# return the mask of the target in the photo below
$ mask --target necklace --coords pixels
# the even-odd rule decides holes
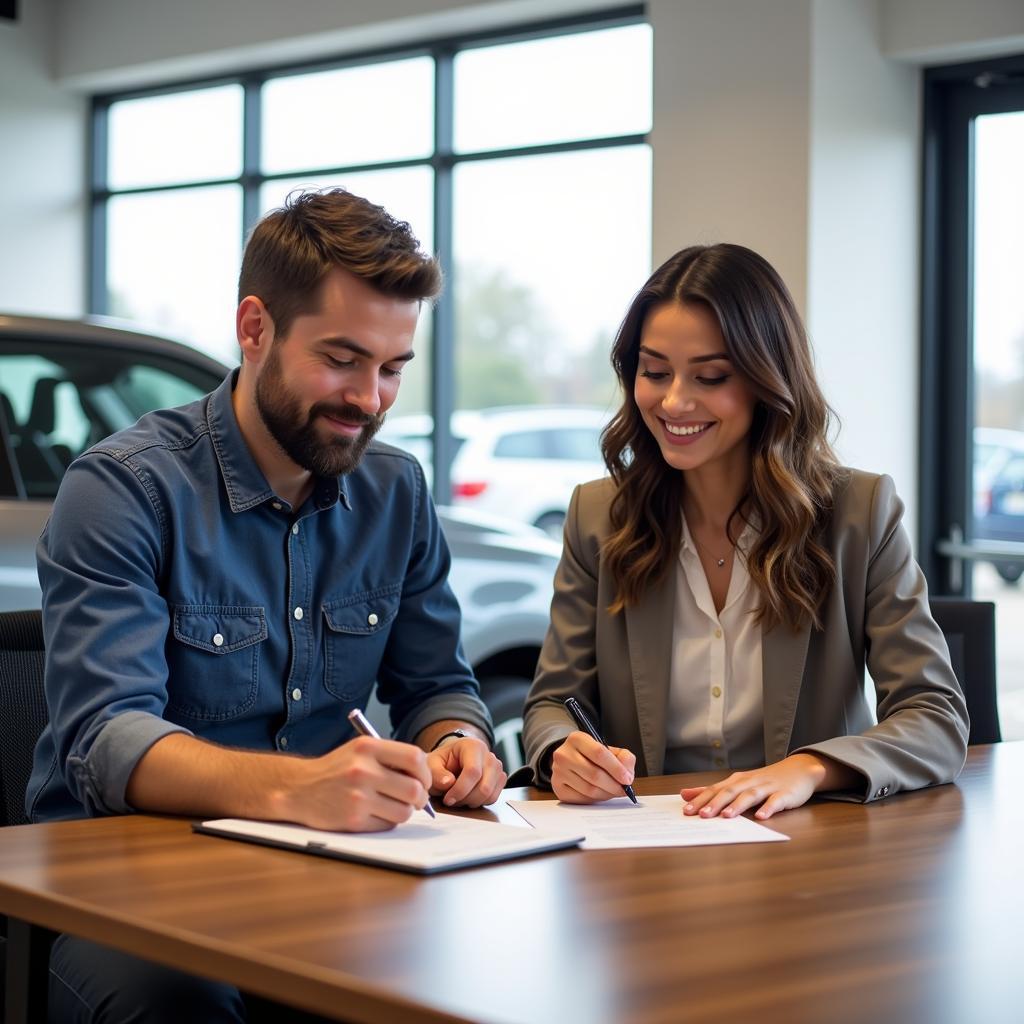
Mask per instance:
[[[691,531],[690,535],[696,545],[707,555],[714,560],[718,568],[725,568],[727,557],[718,557],[706,548],[705,545],[700,542],[692,531]]]

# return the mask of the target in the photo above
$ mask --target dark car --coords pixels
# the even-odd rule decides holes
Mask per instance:
[[[193,401],[219,385],[228,369],[224,365],[183,344],[126,329],[103,320],[71,321],[0,315],[0,610],[39,607],[41,596],[35,568],[34,548],[65,470],[74,458],[105,436],[130,425],[144,413]],[[486,516],[441,507],[438,515],[452,551],[451,584],[463,611],[463,643],[495,722],[497,750],[510,772],[521,764],[522,707],[547,626],[553,578],[561,548],[538,530]],[[381,718],[378,708],[371,708],[371,717]]]
[[[1016,453],[1009,456],[1007,460],[988,482],[980,500],[980,508],[975,512],[975,539],[1024,543],[1024,454]],[[1018,563],[994,561],[994,565],[1001,578],[1012,583],[1016,583],[1024,572],[1024,565]]]

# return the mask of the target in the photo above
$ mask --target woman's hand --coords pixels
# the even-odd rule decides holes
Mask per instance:
[[[636,759],[634,754],[624,748],[606,747],[582,731],[575,731],[554,752],[552,759],[552,788],[562,802],[580,804],[594,803],[623,796],[623,786],[633,784]]]
[[[756,818],[762,820],[769,818],[776,812],[801,806],[817,791],[853,788],[857,786],[860,773],[828,758],[812,753],[797,753],[771,765],[749,771],[736,772],[720,782],[704,787],[683,788],[680,792],[685,803],[684,813],[689,815],[734,817],[758,804],[762,805],[755,813]]]

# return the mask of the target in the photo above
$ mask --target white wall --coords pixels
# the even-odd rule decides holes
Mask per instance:
[[[33,0],[20,5],[22,15],[19,22],[0,21],[0,310],[8,312],[44,312],[77,316],[85,310],[85,260],[86,100],[54,84],[51,65],[51,43],[54,11],[51,0]]]
[[[502,27],[621,5],[622,0],[344,0],[294,0],[288,4],[275,0],[58,0],[62,10],[56,37],[56,73],[67,85],[94,90],[119,88],[244,68],[402,45],[449,35]]]
[[[1024,2],[1020,0],[884,0],[882,11],[882,51],[888,57],[924,64],[951,63],[992,56],[1024,52]]]
[[[911,67],[884,58],[879,51],[880,14],[878,0],[813,0],[811,54],[810,177],[807,249],[808,283],[807,321],[816,348],[821,381],[843,424],[837,448],[848,464],[891,474],[908,505],[908,525],[913,526],[917,476],[920,117],[920,75]]]
[[[656,265],[685,245],[719,241],[739,242],[759,251],[778,268],[803,309],[807,271],[807,199],[809,162],[810,18],[811,0],[715,0],[652,0],[648,10],[654,30],[654,219],[653,252]]]

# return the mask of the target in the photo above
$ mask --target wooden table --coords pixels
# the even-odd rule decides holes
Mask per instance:
[[[688,849],[564,852],[426,879],[194,834],[186,821],[140,816],[10,828],[0,831],[0,910],[24,922],[71,932],[329,1016],[357,1023],[476,1021],[498,1024],[600,1024],[604,1022],[839,1022],[963,1024],[1024,1021],[1024,961],[1017,936],[1024,927],[1024,743],[973,748],[960,782],[867,805],[821,802],[776,817],[772,826],[793,837],[790,843]],[[681,777],[638,780],[638,793],[674,792]]]

